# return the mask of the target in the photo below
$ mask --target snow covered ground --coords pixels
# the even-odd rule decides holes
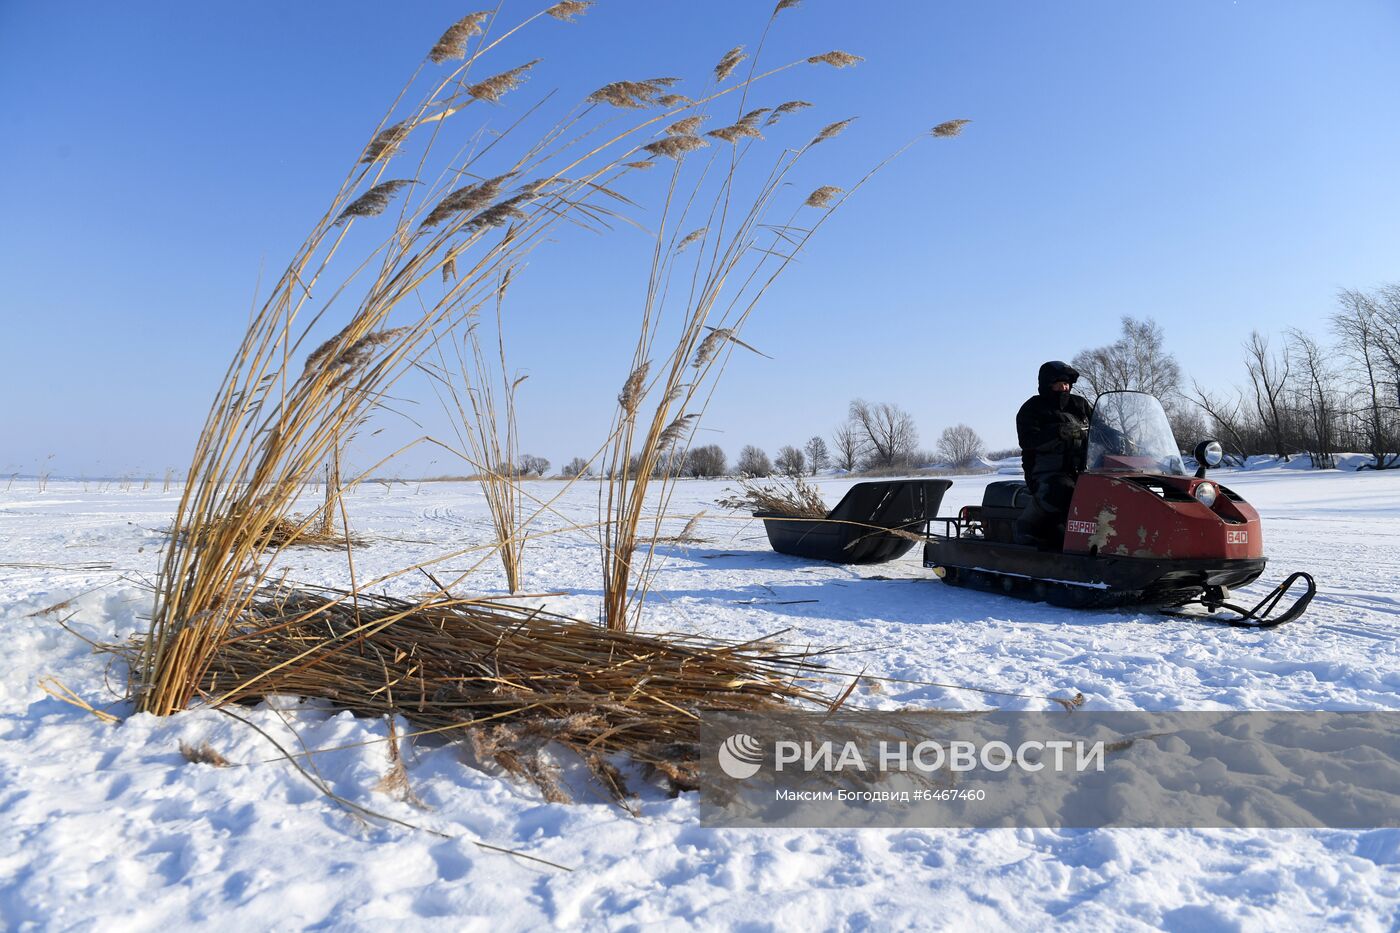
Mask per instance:
[[[1059,920],[1079,929],[1400,929],[1400,831],[715,830],[699,826],[695,799],[650,793],[633,819],[579,785],[582,803],[547,804],[534,789],[468,766],[456,745],[403,741],[410,783],[422,806],[375,787],[389,769],[385,724],[285,702],[253,712],[250,719],[288,749],[322,749],[307,764],[339,795],[422,828],[360,822],[316,790],[262,735],[214,710],[160,719],[137,715],[113,726],[40,690],[39,679],[52,674],[82,698],[119,714],[124,671],[69,632],[107,642],[143,630],[151,596],[141,584],[153,571],[175,500],[173,494],[18,482],[0,496],[0,622],[6,637],[0,692],[0,928],[149,929],[207,923],[217,928],[560,928],[722,927],[747,929],[1034,928]],[[1254,469],[1217,474],[1263,513],[1272,582],[1293,568],[1314,572],[1321,592],[1303,620],[1273,632],[1247,632],[1122,611],[1077,613],[947,587],[931,579],[915,554],[881,567],[814,566],[770,552],[759,524],[720,516],[712,503],[727,483],[681,482],[669,509],[677,517],[708,509],[700,545],[666,548],[645,627],[742,638],[788,629],[784,638],[869,648],[841,663],[885,677],[983,688],[1000,693],[896,683],[858,690],[852,700],[868,706],[1040,709],[1080,691],[1093,709],[1400,709],[1400,473]],[[468,483],[362,488],[347,500],[354,529],[371,540],[355,557],[359,578],[491,537],[480,492]],[[526,589],[569,592],[548,605],[588,619],[596,615],[599,561],[586,533],[550,536],[526,550]],[[342,560],[332,553],[296,550],[285,563],[293,580],[344,584]],[[596,515],[596,487],[577,485],[538,528],[558,527]],[[986,475],[957,478],[943,512],[980,500]],[[235,766],[188,764],[179,742],[211,745]],[[476,841],[519,850],[575,869],[563,872],[478,848]],[[500,569],[489,561],[464,585],[499,592]],[[541,481],[529,491],[549,499],[562,484]],[[821,483],[833,503],[850,481]],[[470,553],[444,563],[444,571],[470,567]],[[422,582],[402,579],[390,589],[407,593]]]

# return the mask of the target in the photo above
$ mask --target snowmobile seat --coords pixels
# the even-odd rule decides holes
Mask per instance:
[[[754,516],[762,519],[771,545],[775,551],[793,556],[844,564],[882,563],[903,556],[917,543],[916,539],[891,532],[895,530],[921,535],[937,512],[943,496],[952,483],[941,479],[921,479],[863,482],[855,484],[824,519],[794,518],[770,511],[754,511]]]
[[[980,522],[985,536],[990,541],[1010,542],[1014,540],[1016,520],[1020,517],[1031,499],[1027,484],[1022,481],[1002,481],[989,484],[984,493],[982,506],[971,511]]]
[[[1027,484],[1022,481],[1002,481],[989,484],[986,488],[983,499],[983,508],[1013,508],[1020,511],[1030,502],[1030,496]]]

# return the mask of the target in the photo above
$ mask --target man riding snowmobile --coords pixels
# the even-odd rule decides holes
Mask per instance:
[[[1022,464],[1031,499],[1016,523],[1015,543],[1058,549],[1064,538],[1065,526],[1078,474],[1083,470],[1087,435],[1092,406],[1085,398],[1071,394],[1071,388],[1079,377],[1078,371],[1062,361],[1048,361],[1039,368],[1038,393],[1023,404],[1016,416],[1018,439],[1022,452]]]

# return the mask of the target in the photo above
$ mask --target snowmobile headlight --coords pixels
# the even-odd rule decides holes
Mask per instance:
[[[1215,484],[1207,482],[1203,482],[1196,485],[1194,492],[1195,498],[1202,504],[1208,508],[1212,507],[1217,497],[1218,489]]]

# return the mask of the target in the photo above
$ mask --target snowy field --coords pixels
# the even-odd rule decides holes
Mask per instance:
[[[144,629],[152,598],[141,582],[153,573],[175,495],[53,481],[43,493],[20,480],[0,496],[0,609],[7,645],[0,688],[0,929],[179,929],[198,922],[218,928],[452,929],[717,927],[745,929],[1040,928],[1057,921],[1082,930],[1400,929],[1400,831],[711,830],[698,825],[695,799],[648,792],[635,819],[576,783],[581,803],[547,804],[534,789],[468,766],[458,746],[404,740],[408,776],[422,807],[375,788],[388,769],[386,725],[285,702],[253,712],[251,720],[288,748],[323,749],[309,764],[337,794],[421,828],[362,823],[325,798],[256,731],[213,710],[108,724],[39,690],[38,680],[52,674],[82,698],[121,715],[124,672],[57,623],[93,640],[112,641]],[[1088,709],[1400,709],[1400,474],[1269,470],[1217,474],[1262,512],[1271,585],[1293,568],[1312,571],[1321,591],[1304,619],[1273,632],[1248,632],[1120,611],[1081,614],[948,587],[931,579],[915,553],[889,565],[853,568],[808,564],[769,552],[760,524],[720,517],[713,504],[726,482],[681,482],[669,509],[678,516],[708,509],[700,545],[666,548],[645,627],[745,639],[786,629],[785,640],[867,648],[837,664],[888,678],[980,688],[1000,693],[892,682],[856,691],[851,702],[877,707],[1046,709],[1048,696],[1085,695]],[[369,541],[355,556],[359,579],[491,537],[481,493],[469,483],[361,488],[346,500],[354,529]],[[548,536],[526,550],[525,585],[558,610],[591,619],[597,614],[599,559],[586,533]],[[344,584],[343,555],[298,549],[285,560],[292,580]],[[596,486],[580,484],[559,500],[537,531],[596,517]],[[978,501],[991,476],[957,477],[942,512]],[[236,766],[188,764],[179,742],[208,743]],[[461,587],[495,593],[503,584],[498,565],[489,561]],[[553,870],[479,848],[474,841],[520,850],[574,869]],[[441,564],[440,579],[475,563],[471,552]],[[549,499],[563,486],[540,481],[529,492]],[[848,482],[820,483],[833,504]],[[396,581],[394,593],[423,587],[423,579]]]

